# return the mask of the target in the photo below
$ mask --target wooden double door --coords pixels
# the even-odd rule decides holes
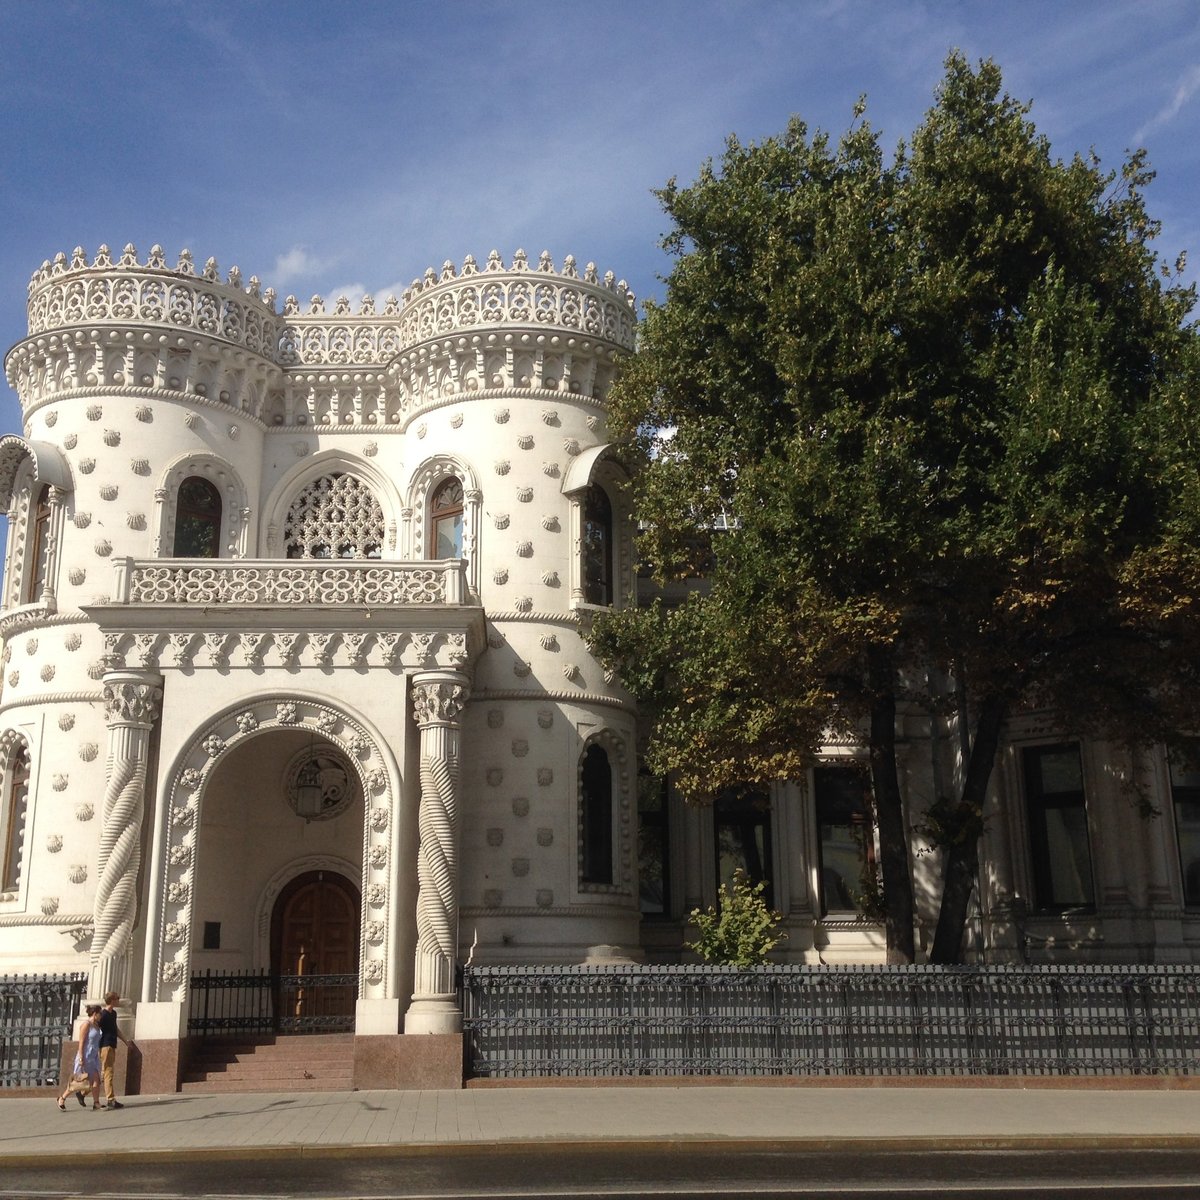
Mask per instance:
[[[360,899],[357,887],[335,871],[312,871],[296,877],[282,891],[274,907],[272,923],[272,974],[280,979],[276,1007],[277,1025],[281,1030],[314,1031],[341,1027],[346,1019],[353,1019],[358,988]]]

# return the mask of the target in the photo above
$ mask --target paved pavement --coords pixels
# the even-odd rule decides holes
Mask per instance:
[[[164,1161],[204,1157],[337,1156],[369,1149],[373,1154],[489,1151],[531,1143],[580,1145],[619,1142],[633,1145],[739,1142],[819,1149],[913,1147],[915,1143],[947,1149],[1004,1148],[1200,1146],[1200,1090],[929,1087],[777,1087],[751,1086],[549,1087],[482,1088],[457,1091],[390,1091],[131,1096],[122,1110],[93,1112],[79,1108],[72,1097],[67,1112],[58,1112],[53,1097],[0,1099],[0,1163],[51,1163],[86,1155],[94,1159]]]

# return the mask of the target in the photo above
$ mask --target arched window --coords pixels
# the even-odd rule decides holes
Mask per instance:
[[[14,891],[18,888],[24,855],[25,831],[30,771],[28,747],[22,742],[10,758],[4,813],[5,822],[4,827],[3,861],[0,865],[0,891]]]
[[[602,746],[593,743],[587,747],[583,757],[581,779],[581,880],[584,884],[609,885],[613,884],[613,775],[607,752]]]
[[[381,507],[372,490],[353,475],[333,473],[314,480],[293,501],[285,522],[284,538],[286,558],[349,559],[379,559],[384,539],[384,520]]]
[[[197,476],[189,476],[181,483],[178,494],[173,555],[186,558],[219,558],[222,514],[222,503],[220,494],[214,483]]]
[[[594,484],[587,488],[583,505],[581,546],[582,562],[583,598],[586,603],[605,606],[613,604],[613,517],[611,501],[603,488]]]
[[[45,485],[40,490],[31,519],[30,532],[30,548],[24,600],[27,604],[40,600],[46,583],[49,556],[51,508],[49,499],[50,485]]]
[[[452,476],[441,483],[431,497],[429,526],[430,532],[429,556],[433,559],[455,559],[463,557],[463,530],[464,494],[461,481]]]

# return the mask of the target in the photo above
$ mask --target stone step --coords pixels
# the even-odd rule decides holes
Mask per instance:
[[[187,1069],[180,1087],[188,1091],[259,1091],[300,1090],[317,1087],[327,1090],[351,1090],[353,1074],[353,1034],[331,1034],[269,1038],[254,1040],[234,1039],[202,1042]]]
[[[224,1080],[216,1081],[207,1079],[200,1081],[186,1080],[179,1085],[182,1092],[195,1093],[268,1092],[300,1092],[318,1088],[323,1091],[353,1091],[351,1081],[348,1077],[342,1081],[295,1079],[263,1080]]]
[[[344,1045],[310,1049],[304,1048],[286,1048],[268,1047],[258,1048],[250,1047],[232,1048],[222,1051],[210,1050],[201,1052],[193,1056],[193,1062],[227,1062],[256,1060],[263,1061],[306,1061],[321,1062],[338,1061],[353,1056],[353,1045],[348,1043]]]

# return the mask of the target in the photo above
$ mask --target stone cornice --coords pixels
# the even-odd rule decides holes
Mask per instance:
[[[33,694],[0,704],[0,713],[5,713],[20,708],[63,703],[103,703],[104,695],[102,691],[63,691]]]
[[[633,703],[603,693],[549,689],[544,690],[524,689],[504,689],[483,688],[473,691],[471,700],[481,702],[503,700],[516,700],[551,701],[570,704],[599,705],[614,708],[632,715],[636,713],[636,707]]]

